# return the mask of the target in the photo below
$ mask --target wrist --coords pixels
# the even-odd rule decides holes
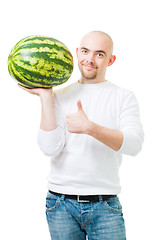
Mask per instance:
[[[93,123],[93,122],[88,120],[87,133],[88,135],[92,136],[94,128],[95,123]]]
[[[54,95],[52,91],[41,91],[39,95],[40,97],[40,99],[42,103],[45,102],[52,101],[53,102]]]

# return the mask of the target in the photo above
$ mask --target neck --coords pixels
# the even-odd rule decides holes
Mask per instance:
[[[87,79],[83,77],[80,77],[82,78],[78,80],[79,83],[84,84],[93,84],[105,82],[108,80],[102,79],[96,79],[98,78],[92,79]]]

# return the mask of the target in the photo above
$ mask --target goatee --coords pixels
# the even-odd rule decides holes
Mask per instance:
[[[97,72],[89,72],[87,73],[82,70],[81,71],[82,76],[86,79],[95,79],[97,76]]]

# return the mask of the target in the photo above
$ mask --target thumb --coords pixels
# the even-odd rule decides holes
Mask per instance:
[[[78,111],[79,111],[83,110],[82,105],[80,100],[78,100],[77,103]]]

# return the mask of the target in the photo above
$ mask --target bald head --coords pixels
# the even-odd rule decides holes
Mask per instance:
[[[99,31],[93,31],[88,33],[87,33],[82,39],[80,43],[80,47],[76,49],[77,56],[78,60],[78,65],[81,72],[81,77],[82,75],[80,82],[84,83],[88,83],[91,81],[95,83],[99,82],[103,82],[106,81],[105,78],[105,74],[108,66],[110,66],[115,62],[116,56],[112,55],[113,47],[113,42],[110,36],[107,34],[103,32]]]
[[[111,37],[106,33],[101,31],[92,31],[84,35],[80,43],[80,47],[83,47],[84,44],[89,44],[90,46],[94,46],[94,48],[98,48],[101,44],[102,45],[104,49],[105,47],[107,51],[110,56],[112,55],[113,51],[113,41]]]

